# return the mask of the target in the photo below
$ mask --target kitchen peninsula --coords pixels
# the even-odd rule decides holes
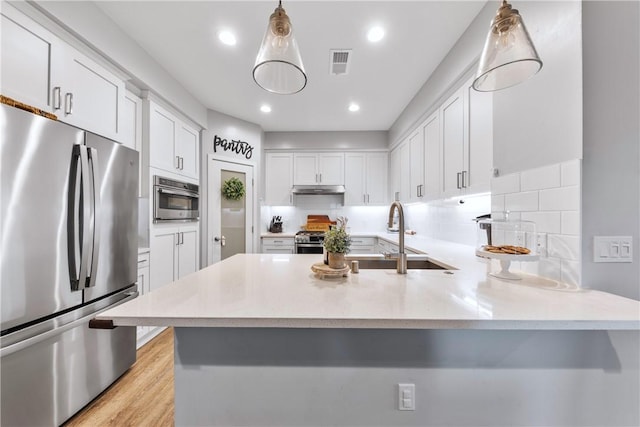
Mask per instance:
[[[237,255],[100,315],[117,326],[150,325],[175,327],[175,425],[368,425],[475,425],[638,425],[637,403],[640,396],[640,302],[597,291],[573,289],[531,275],[516,283],[487,276],[489,261],[475,257],[473,248],[446,242],[414,239],[414,247],[423,250],[435,262],[455,269],[447,270],[411,270],[404,276],[392,270],[364,270],[340,279],[320,280],[309,270],[319,255]],[[406,398],[415,403],[415,411],[398,410],[403,401],[397,384],[415,384],[415,394]]]

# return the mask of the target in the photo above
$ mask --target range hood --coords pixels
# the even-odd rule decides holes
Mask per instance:
[[[345,193],[345,189],[344,185],[294,185],[291,192],[295,195],[342,195]]]

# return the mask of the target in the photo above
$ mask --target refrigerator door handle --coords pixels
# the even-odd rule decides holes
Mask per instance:
[[[90,224],[89,226],[90,230],[89,234],[92,238],[92,245],[88,263],[88,269],[86,282],[85,286],[86,288],[95,286],[100,242],[100,202],[101,204],[100,189],[101,185],[99,177],[99,167],[97,149],[86,147],[90,169],[90,174],[88,174],[89,188],[91,192],[91,198],[90,203],[91,211]]]
[[[85,281],[87,276],[88,248],[91,243],[92,236],[90,236],[87,229],[89,221],[90,211],[89,201],[90,197],[90,190],[87,182],[88,158],[86,147],[74,144],[72,156],[70,179],[69,183],[67,232],[68,238],[68,256],[71,290],[76,291],[85,287]]]
[[[66,324],[60,327],[52,329],[39,335],[37,335],[0,349],[0,357],[4,357],[28,347],[60,334],[81,324],[86,323],[102,312],[115,307],[121,304],[137,297],[138,295],[138,291],[131,293],[126,293],[127,297],[97,312],[95,312]]]

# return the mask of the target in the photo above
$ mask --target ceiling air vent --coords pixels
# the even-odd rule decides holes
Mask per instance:
[[[330,50],[330,75],[339,75],[348,74],[350,66],[350,63],[352,52],[350,49],[342,49],[338,50]]]

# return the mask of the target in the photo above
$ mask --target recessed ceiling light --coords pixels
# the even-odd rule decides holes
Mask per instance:
[[[348,108],[350,112],[356,112],[360,110],[360,106],[359,105],[355,103],[351,103]]]
[[[385,32],[383,28],[378,26],[375,26],[370,29],[367,34],[367,37],[370,42],[377,42],[381,40],[384,36]]]
[[[229,31],[225,30],[219,33],[218,37],[221,42],[226,45],[232,46],[236,45],[236,38],[234,34]]]
[[[272,110],[270,106],[265,104],[261,106],[260,109],[263,113],[270,113]]]

